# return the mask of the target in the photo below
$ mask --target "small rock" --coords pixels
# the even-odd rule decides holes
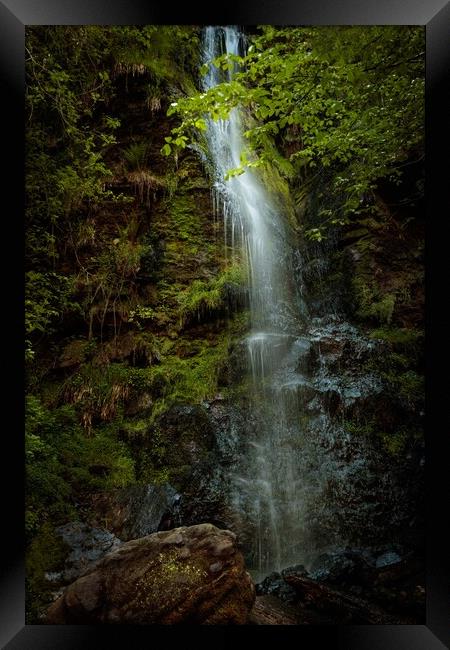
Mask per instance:
[[[389,551],[384,553],[376,559],[376,565],[375,563],[376,568],[380,568],[391,565],[396,564],[402,561],[400,556],[394,551]]]
[[[89,345],[88,341],[82,339],[80,340],[75,340],[68,343],[64,348],[59,359],[59,368],[66,368],[78,365],[84,361]]]
[[[313,563],[310,573],[310,577],[319,582],[323,582],[333,584],[354,584],[354,582],[364,581],[365,577],[370,574],[371,564],[368,558],[362,553],[356,551],[346,550],[338,550],[333,552],[320,555]]]
[[[273,572],[260,583],[256,585],[256,592],[258,596],[267,595],[275,596],[280,599],[286,602],[294,602],[297,598],[296,592],[292,587],[287,584],[281,574],[276,572]]]
[[[281,571],[281,575],[283,579],[287,576],[297,575],[304,576],[308,576],[308,572],[304,566],[305,565],[298,564],[300,565],[296,565],[289,567],[286,568]]]
[[[50,594],[51,600],[54,601],[58,599],[64,592],[64,587],[62,587],[58,589]]]
[[[44,575],[45,579],[49,582],[59,582],[61,581],[63,577],[63,573],[61,572],[46,572]]]

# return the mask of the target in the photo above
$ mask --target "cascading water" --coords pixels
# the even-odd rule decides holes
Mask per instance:
[[[349,546],[371,546],[401,535],[411,523],[413,502],[403,488],[401,477],[374,435],[353,435],[349,420],[365,421],[369,410],[384,402],[383,381],[371,368],[374,358],[382,354],[382,346],[348,322],[335,294],[316,294],[329,260],[325,246],[313,250],[297,243],[284,207],[252,168],[225,181],[227,171],[239,167],[245,144],[246,114],[237,106],[225,121],[208,119],[206,135],[213,176],[213,196],[217,214],[224,217],[226,253],[230,264],[242,262],[247,269],[251,328],[247,336],[237,347],[239,396],[223,407],[230,414],[228,428],[221,425],[221,407],[211,408],[211,418],[217,417],[219,447],[223,456],[217,459],[217,472],[198,479],[210,484],[205,493],[213,520],[220,501],[218,519],[236,531],[243,546],[247,565],[257,582],[273,571],[300,563],[311,569],[321,555]],[[202,85],[205,91],[232,77],[236,70],[224,73],[210,63],[222,53],[243,54],[244,38],[235,27],[206,27],[203,34],[203,63],[210,65]],[[314,289],[309,297],[298,290],[302,283]],[[242,359],[247,358],[247,377],[242,376]]]
[[[224,216],[226,246],[233,258],[243,257],[249,276],[251,330],[245,342],[252,380],[251,397],[253,414],[258,421],[257,434],[249,435],[245,453],[231,480],[235,505],[245,516],[252,531],[252,543],[248,561],[256,576],[260,577],[298,560],[302,536],[302,495],[300,470],[292,449],[302,438],[295,418],[290,417],[295,401],[297,387],[306,381],[301,374],[292,370],[292,361],[298,357],[298,348],[302,345],[298,323],[299,305],[291,285],[292,275],[289,260],[290,244],[286,235],[285,218],[255,173],[249,170],[226,181],[226,172],[240,166],[241,154],[245,147],[243,120],[239,108],[234,108],[227,120],[208,120],[206,136],[215,174],[215,204]],[[210,64],[211,60],[223,53],[242,54],[243,37],[235,27],[207,27],[204,31],[204,63]],[[219,69],[211,65],[203,81],[205,91],[227,79]],[[228,80],[234,74],[230,70]]]

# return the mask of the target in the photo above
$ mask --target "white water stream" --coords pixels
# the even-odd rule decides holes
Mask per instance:
[[[303,529],[302,504],[302,483],[296,456],[301,437],[296,418],[289,415],[298,412],[296,388],[306,380],[292,367],[298,357],[298,327],[295,316],[296,308],[290,287],[292,279],[285,228],[285,218],[258,176],[250,169],[225,181],[226,172],[240,165],[241,154],[245,147],[243,117],[239,108],[234,108],[228,120],[208,120],[206,136],[215,176],[214,182],[215,204],[224,221],[226,246],[232,258],[243,259],[248,268],[249,278],[251,330],[245,342],[248,356],[248,369],[252,379],[250,393],[258,431],[248,439],[246,454],[232,478],[235,504],[247,521],[247,528],[252,531],[250,566],[257,578],[298,561]],[[234,27],[205,27],[203,39],[203,64],[224,53],[243,54],[243,35]],[[225,73],[210,65],[203,82],[204,91],[233,76],[233,71]]]

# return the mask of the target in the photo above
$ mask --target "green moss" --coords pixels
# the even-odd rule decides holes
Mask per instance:
[[[407,447],[416,442],[423,439],[423,432],[415,426],[399,425],[395,426],[389,431],[385,430],[377,420],[376,414],[371,418],[362,421],[352,420],[347,420],[342,423],[344,427],[352,437],[367,437],[373,440],[379,440],[387,453],[393,457],[398,457],[406,451]]]
[[[96,433],[93,437],[88,438],[83,446],[83,466],[79,472],[75,473],[74,478],[80,480],[80,487],[85,485],[91,490],[101,490],[127,486],[135,482],[135,473],[134,462],[130,455],[129,449],[125,443],[118,439],[118,423],[114,422],[109,425],[97,428]]]
[[[371,436],[375,433],[376,429],[376,423],[375,419],[370,419],[361,421],[357,420],[344,420],[343,426],[350,435],[356,437]]]
[[[140,439],[135,438],[131,440],[135,455],[136,471],[136,475],[139,482],[143,484],[162,484],[170,481],[170,469],[167,465],[166,459],[167,455],[167,449],[169,442],[158,426],[153,426],[146,422],[145,431],[140,433]]]
[[[135,477],[133,460],[125,443],[118,439],[117,431],[118,427],[117,422],[95,427],[88,437],[78,421],[77,414],[73,406],[65,405],[48,410],[35,395],[27,399],[26,436],[26,526],[27,537],[30,541],[36,534],[42,522],[62,523],[76,517],[75,502],[86,492],[123,486],[134,482]]]
[[[396,300],[395,294],[389,293],[383,294],[377,284],[373,281],[369,281],[357,274],[353,280],[353,284],[358,306],[356,314],[360,319],[372,319],[377,321],[381,324],[390,324],[393,317]]]
[[[189,26],[147,26],[141,31],[139,41],[132,38],[128,41],[122,33],[115,49],[116,67],[116,73],[147,74],[152,80],[152,96],[160,92],[169,84],[178,86],[187,94],[193,94],[196,90],[192,75],[198,66],[199,47],[197,29]]]
[[[172,199],[169,206],[172,228],[175,229],[173,233],[178,240],[187,241],[191,241],[196,237],[202,237],[202,220],[194,196],[190,194],[185,194],[177,193]]]
[[[179,300],[180,310],[180,325],[183,326],[190,317],[195,314],[200,322],[203,314],[216,310],[221,307],[223,298],[221,288],[217,285],[216,281],[208,282],[200,280],[195,280],[180,296]]]
[[[390,455],[395,456],[399,456],[404,450],[406,446],[408,438],[407,432],[403,430],[393,434],[382,432],[380,433],[380,437],[386,450],[387,450]]]
[[[137,438],[142,438],[146,434],[148,427],[148,422],[144,419],[138,419],[136,420],[128,420],[123,423],[123,429],[128,439]]]
[[[224,335],[215,344],[211,344],[206,341],[196,340],[195,345],[201,350],[193,356],[181,358],[175,355],[166,356],[158,367],[150,369],[148,374],[150,385],[159,387],[165,405],[184,402],[191,403],[197,403],[214,395],[217,387],[217,379],[221,365],[227,357],[229,341],[228,336]]]
[[[384,340],[390,343],[395,344],[406,345],[415,344],[421,340],[423,336],[423,332],[422,331],[410,328],[403,328],[383,327],[372,330],[368,333],[371,338]]]
[[[295,206],[288,182],[283,174],[289,173],[289,170],[283,168],[279,171],[275,165],[268,163],[258,168],[259,175],[265,188],[273,198],[283,214],[285,215],[289,224],[294,230],[298,230],[298,225]],[[287,162],[284,158],[279,157],[280,162]]]
[[[211,281],[207,282],[201,280],[197,280],[190,284],[186,290],[179,295],[179,303],[180,326],[184,325],[194,317],[199,321],[203,320],[207,315],[215,311],[226,307],[226,301],[231,292],[238,292],[243,286],[245,281],[244,272],[242,265],[235,264],[227,268]]]
[[[39,531],[27,549],[25,561],[26,571],[26,596],[27,624],[39,623],[39,617],[51,601],[51,592],[54,587],[45,578],[45,573],[61,571],[69,549],[60,536],[56,534],[55,530],[51,524],[47,522],[40,526]]]
[[[187,154],[183,158],[177,170],[176,176],[180,193],[192,192],[192,190],[210,190],[210,183],[203,173],[200,167],[197,155]]]
[[[381,323],[385,323],[389,324],[391,322],[396,302],[396,296],[392,294],[386,294],[382,299],[376,302],[372,303],[369,310],[368,315],[376,317]]]
[[[212,226],[207,219],[209,213],[205,215],[208,205],[202,206],[199,202],[199,197],[193,193],[183,192],[177,189],[174,195],[166,200],[161,206],[162,210],[155,219],[154,228],[163,242],[164,282],[160,288],[167,291],[169,286],[179,284],[183,286],[203,274],[199,269],[216,269],[221,259],[221,251],[215,242]]]
[[[400,398],[402,400],[411,407],[423,401],[425,393],[424,381],[424,377],[411,370],[409,370],[392,378],[392,383],[397,390]]]
[[[227,329],[223,332],[202,338],[190,338],[182,336],[164,347],[162,343],[165,339],[161,336],[161,357],[159,363],[150,367],[129,369],[130,387],[138,392],[149,392],[152,396],[151,412],[149,417],[123,420],[121,424],[121,435],[129,448],[135,464],[136,480],[145,483],[157,483],[169,481],[176,486],[192,471],[185,452],[185,445],[190,445],[191,440],[198,440],[201,449],[207,434],[200,410],[196,416],[194,424],[185,431],[181,430],[180,439],[172,440],[160,421],[161,416],[172,407],[176,405],[199,405],[206,399],[212,398],[217,394],[221,373],[227,364],[230,346],[235,336],[247,327],[247,319],[245,314],[240,314],[236,319],[231,320]]]
[[[72,488],[70,484],[71,470],[79,461],[80,441],[80,431],[76,415],[71,407],[63,407],[50,411],[44,406],[37,396],[28,396],[26,402],[25,440],[26,480],[26,531],[28,539],[34,535],[42,522],[51,519],[56,520],[71,517],[74,513],[72,501]],[[66,461],[70,467],[65,467]]]
[[[159,467],[152,457],[142,451],[141,450],[142,457],[139,462],[139,468],[137,473],[138,477],[138,482],[144,485],[146,485],[150,483],[156,485],[163,485],[171,481],[171,475],[170,468],[166,467]]]
[[[130,395],[138,396],[144,392],[151,393],[153,400],[150,422],[154,422],[156,418],[174,404],[196,404],[216,395],[219,376],[228,358],[229,347],[234,336],[245,329],[247,322],[245,314],[231,321],[229,328],[208,338],[190,338],[181,336],[172,341],[162,337],[157,339],[160,352],[159,362],[143,368],[122,368],[121,372]],[[128,439],[144,435],[147,420],[130,420],[121,425]],[[113,421],[110,426],[116,426]]]
[[[380,432],[379,435],[384,447],[389,454],[394,457],[398,457],[405,453],[406,450],[409,445],[423,439],[423,432],[417,428],[400,427],[395,431],[390,433]]]
[[[388,392],[406,408],[413,411],[422,408],[425,395],[424,377],[422,372],[423,344],[423,332],[419,330],[400,328],[379,328],[368,333],[372,338],[384,341],[388,344],[383,354],[371,359],[367,365],[369,370],[378,373],[386,384]]]

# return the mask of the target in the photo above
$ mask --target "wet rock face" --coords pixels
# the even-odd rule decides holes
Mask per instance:
[[[165,464],[171,468],[177,487],[191,481],[192,472],[197,468],[208,462],[215,449],[215,440],[214,433],[205,409],[201,406],[180,405],[172,407],[158,418],[156,425],[164,434],[164,439],[170,442],[166,447]]]
[[[217,399],[203,404],[209,422],[209,426],[214,433],[214,445],[210,453],[203,463],[193,468],[191,479],[182,486],[179,508],[179,522],[185,525],[192,525],[205,521],[211,522],[220,528],[229,528],[239,534],[240,541],[245,532],[240,524],[239,514],[233,506],[230,488],[230,474],[238,459],[242,445],[241,432],[245,430],[246,424],[244,415],[238,407],[225,400]]]
[[[176,489],[172,484],[132,486],[94,495],[90,501],[91,525],[104,526],[125,541],[183,525],[190,526],[207,521],[222,529],[229,529],[241,532],[239,515],[232,506],[229,481],[230,470],[235,464],[240,452],[241,442],[240,434],[246,423],[243,413],[219,395],[214,399],[197,406],[175,406],[159,419],[158,425],[171,442],[165,457],[165,462],[176,478]]]
[[[381,397],[383,386],[377,374],[370,370],[370,361],[378,355],[383,354],[382,345],[379,341],[371,340],[361,334],[355,327],[344,321],[318,319],[314,319],[309,332],[310,346],[308,356],[299,358],[299,367],[305,369],[312,378],[312,383],[325,412],[332,416],[351,417],[364,414]]]
[[[219,375],[219,383],[223,386],[235,385],[239,383],[242,378],[247,372],[247,368],[246,349],[243,341],[239,341],[231,348],[229,354],[227,362],[222,368]]]
[[[122,543],[120,539],[110,532],[104,529],[90,526],[84,523],[78,522],[73,522],[60,527],[56,531],[62,538],[69,549],[64,568],[61,573],[53,576],[53,581],[58,579],[66,584],[72,581],[85,571],[92,564],[108,553],[114,551],[120,547]]]
[[[389,431],[387,419],[395,416],[403,422],[403,415],[375,369],[380,356],[386,353],[383,342],[370,339],[352,325],[337,318],[313,318],[297,346],[298,355],[294,363],[290,363],[281,378],[279,389],[292,392],[292,414],[289,422],[296,433],[292,440],[303,480],[298,489],[304,491],[302,516],[307,524],[302,546],[310,558],[328,545],[354,544],[375,545],[395,539],[403,539],[416,523],[417,497],[423,476],[420,467],[420,445],[414,453],[394,457],[386,452],[380,437],[383,431]],[[312,476],[313,490],[306,489]],[[300,562],[309,559],[299,556]]]
[[[141,486],[137,485],[107,493],[95,494],[92,500],[92,507],[95,514],[93,519],[97,522],[104,522],[113,533],[125,541],[142,537],[161,530],[172,528],[178,523],[175,521],[177,506],[180,496],[170,484],[158,485],[149,484]]]
[[[345,545],[375,546],[393,540],[402,541],[408,531],[414,531],[417,508],[413,497],[420,489],[420,458],[415,456],[392,458],[384,450],[376,430],[365,429],[363,425],[375,413],[392,413],[393,409],[379,376],[371,370],[371,361],[383,353],[383,343],[366,337],[355,327],[336,318],[314,318],[298,337],[286,337],[286,360],[271,378],[271,390],[286,401],[286,434],[282,444],[294,460],[301,478],[296,487],[295,500],[299,502],[295,534],[288,531],[288,519],[280,509],[280,534],[290,541],[290,554],[283,566],[297,562],[310,562],[328,548]],[[255,566],[255,527],[251,512],[258,487],[253,486],[252,473],[247,471],[248,485],[239,484],[242,460],[247,457],[248,449],[265,423],[246,400],[226,399],[219,397],[197,407],[174,410],[165,420],[173,440],[183,440],[185,430],[203,432],[198,439],[204,440],[202,454],[189,458],[189,473],[177,487],[180,497],[174,525],[193,525],[205,520],[236,532],[249,566]],[[233,383],[246,377],[244,349],[237,344],[235,358],[231,360]]]
[[[52,624],[87,624],[104,623],[135,624],[245,624],[255,599],[255,590],[251,578],[245,569],[243,556],[236,548],[236,537],[231,531],[221,530],[210,524],[201,524],[196,526],[178,528],[130,541],[105,557],[66,589],[64,593],[48,610],[46,622]]]

